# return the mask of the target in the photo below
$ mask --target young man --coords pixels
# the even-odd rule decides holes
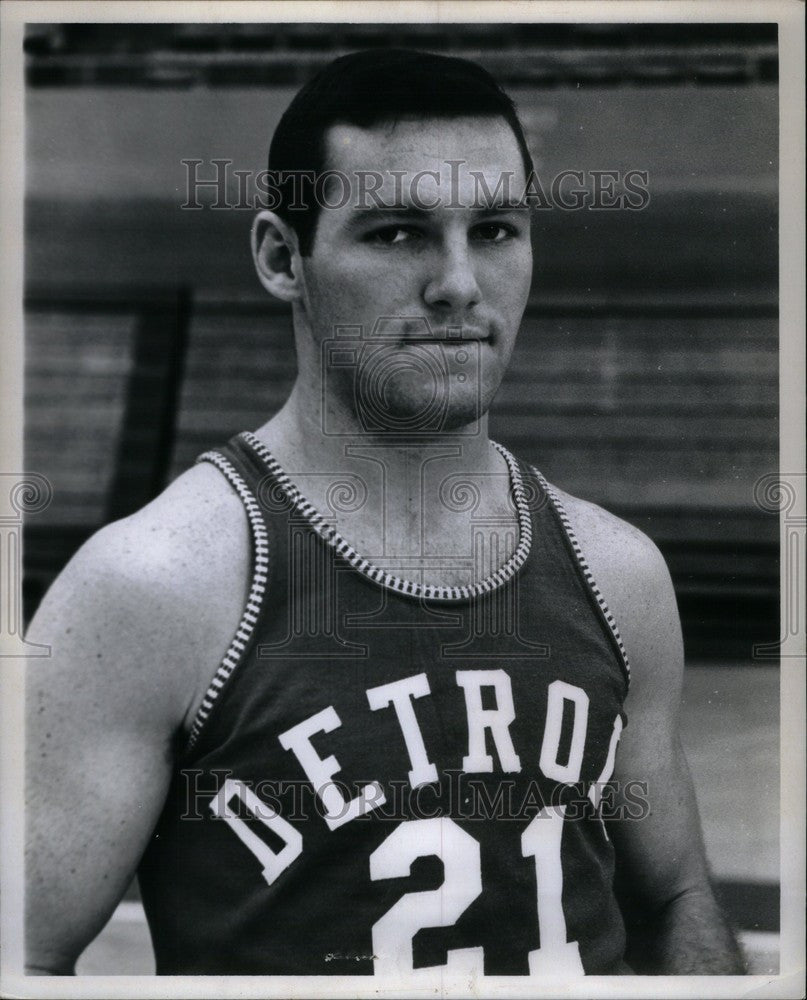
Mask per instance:
[[[513,105],[483,70],[464,61],[410,52],[370,52],[339,59],[299,93],[278,127],[270,154],[278,204],[255,219],[252,250],[265,289],[291,305],[299,373],[288,403],[263,426],[208,454],[139,514],[105,528],[80,551],[48,594],[30,629],[31,640],[53,645],[53,661],[32,667],[29,697],[28,950],[31,973],[69,973],[138,870],[160,974],[371,974],[413,984],[455,974],[533,976],[636,972],[741,972],[739,954],[711,896],[692,786],[676,735],[683,655],[673,592],[663,560],[648,538],[604,511],[555,490],[487,436],[487,412],[509,360],[531,282],[530,219],[521,200],[532,164]],[[620,822],[602,822],[612,776]]]

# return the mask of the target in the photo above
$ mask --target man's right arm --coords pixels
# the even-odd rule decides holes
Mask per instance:
[[[171,776],[174,751],[237,625],[242,598],[241,566],[233,556],[246,540],[244,528],[227,506],[221,518],[203,546],[197,518],[190,518],[190,527],[177,526],[160,514],[168,508],[159,498],[151,510],[103,529],[80,550],[45,597],[28,631],[30,640],[51,645],[51,657],[30,661],[26,698],[26,964],[28,975],[71,974],[78,956],[104,926],[131,881],[161,811]],[[192,485],[218,474],[209,467],[188,477]]]

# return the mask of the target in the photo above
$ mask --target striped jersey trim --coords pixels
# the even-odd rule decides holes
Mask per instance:
[[[559,516],[571,544],[579,565],[587,583],[602,613],[604,619],[617,645],[626,680],[629,687],[631,678],[629,659],[616,622],[595,580],[583,553],[564,506],[559,496],[539,471],[534,467],[530,468],[549,497]]]
[[[294,485],[269,450],[249,431],[238,436],[252,448],[267,466],[296,510],[319,536],[360,574],[385,588],[410,596],[442,601],[457,601],[479,596],[494,591],[514,577],[529,556],[532,540],[531,516],[520,471],[514,457],[502,446],[495,442],[491,442],[504,458],[508,466],[519,529],[519,540],[514,552],[504,564],[484,579],[466,586],[443,586],[424,584],[395,576],[374,565],[353,548]]]
[[[245,508],[252,533],[254,559],[251,585],[246,605],[234,637],[208,688],[195,717],[186,747],[186,752],[191,750],[197,742],[200,732],[215,704],[222,689],[240,661],[257,623],[266,591],[269,561],[268,533],[260,506],[244,480],[229,461],[220,452],[208,451],[198,457],[197,462],[208,461],[218,468],[237,492]]]

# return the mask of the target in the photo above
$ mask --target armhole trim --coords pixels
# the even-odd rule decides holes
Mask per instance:
[[[268,533],[260,506],[244,480],[231,463],[220,452],[208,451],[198,457],[197,462],[207,461],[218,468],[238,494],[244,506],[249,521],[253,544],[252,579],[246,605],[236,632],[206,692],[195,717],[185,749],[185,754],[193,749],[223,687],[241,661],[259,618],[267,586],[269,558]]]
[[[617,648],[619,661],[622,668],[627,689],[630,685],[631,675],[629,659],[616,622],[594,578],[572,526],[564,506],[559,496],[538,470],[533,465],[532,470],[549,498],[559,517],[586,583],[597,603],[604,621]]]

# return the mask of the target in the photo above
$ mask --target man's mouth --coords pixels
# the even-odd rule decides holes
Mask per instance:
[[[400,342],[405,344],[412,343],[424,343],[457,344],[472,341],[488,341],[492,339],[491,334],[487,331],[475,328],[458,327],[447,330],[434,330],[432,334],[427,336],[421,334],[401,337]]]
[[[413,317],[384,317],[375,324],[373,339],[389,339],[400,344],[420,344],[433,343],[443,345],[459,344],[465,342],[487,342],[495,339],[493,331],[487,324],[481,326],[476,322],[449,321],[432,322],[426,317]]]

